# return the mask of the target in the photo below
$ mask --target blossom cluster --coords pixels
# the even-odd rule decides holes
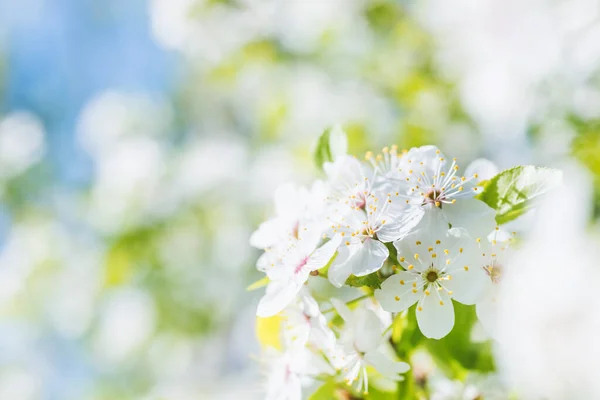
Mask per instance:
[[[448,159],[436,146],[424,146],[401,151],[395,146],[383,148],[380,154],[366,153],[364,161],[343,153],[322,165],[327,179],[316,181],[309,189],[289,184],[279,188],[275,195],[275,215],[261,225],[251,237],[251,245],[265,250],[256,265],[268,278],[266,292],[258,304],[257,316],[265,318],[279,315],[283,320],[283,348],[272,365],[268,390],[268,399],[300,399],[302,385],[319,376],[330,375],[343,379],[359,392],[368,390],[369,375],[374,373],[392,380],[401,380],[409,365],[397,359],[389,344],[389,332],[393,314],[402,312],[414,305],[418,327],[426,338],[441,339],[455,326],[453,300],[468,305],[476,304],[479,317],[492,334],[497,291],[512,235],[500,230],[496,223],[496,211],[476,197],[486,181],[496,174],[496,168],[490,161],[479,159],[463,169],[456,159]],[[329,323],[306,285],[307,280],[325,278],[337,289],[349,283],[365,282],[367,300],[355,302],[359,306],[354,308],[335,298],[327,299],[344,322],[342,326]],[[378,284],[366,284],[370,276]]]

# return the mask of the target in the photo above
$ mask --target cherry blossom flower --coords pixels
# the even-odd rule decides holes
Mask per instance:
[[[318,304],[308,291],[304,289],[300,291],[295,303],[293,303],[283,311],[284,321],[283,325],[284,335],[289,346],[303,346],[308,345],[322,351],[329,357],[333,355],[336,343],[335,335],[329,326],[325,317],[321,312]]]
[[[473,240],[463,231],[455,228],[447,231],[446,235],[433,236],[428,230],[421,229],[394,244],[398,252],[398,260],[405,269],[393,275],[383,282],[380,289],[375,291],[375,296],[385,310],[392,312],[400,312],[417,303],[416,312],[419,328],[426,337],[440,339],[450,332],[454,324],[454,314],[452,299],[465,304],[473,304],[481,297],[486,278],[485,272],[474,263],[477,249]]]
[[[325,362],[323,358],[309,350],[307,347],[297,346],[292,346],[281,352],[269,347],[263,359],[266,365],[267,378],[265,400],[302,400],[303,387],[309,385],[314,382],[314,377],[323,374],[332,374],[335,372],[332,367]]]
[[[429,213],[437,214],[431,219],[441,219],[447,222],[452,227],[465,229],[474,237],[482,237],[492,231],[495,226],[495,211],[484,203],[474,198],[482,189],[478,184],[495,173],[495,167],[488,160],[478,160],[472,163],[465,171],[465,175],[461,175],[459,166],[454,158],[450,163],[436,146],[423,146],[418,148],[414,148],[405,153],[398,154],[394,146],[391,150],[384,148],[383,155],[379,155],[373,158],[372,154],[366,154],[368,158],[374,166],[375,171],[379,172],[403,196],[408,196],[407,201],[414,205],[419,206]]]
[[[311,190],[292,184],[286,184],[279,187],[275,193],[275,216],[260,225],[257,231],[252,234],[250,238],[250,244],[254,247],[263,249],[275,247],[291,239],[297,239],[300,231],[308,225],[318,225],[319,221],[323,220],[325,191],[325,187],[322,181],[316,181],[311,188]]]
[[[329,280],[337,287],[341,287],[350,275],[363,276],[379,270],[389,255],[389,251],[384,244],[404,237],[418,224],[423,214],[421,209],[412,210],[412,206],[396,199],[392,193],[381,190],[369,194],[364,200],[364,207],[355,206],[341,217],[331,219],[331,232],[341,238],[338,254],[328,271]]]
[[[401,380],[404,378],[399,375],[406,372],[411,368],[407,363],[390,359],[384,353],[387,342],[383,335],[384,327],[377,315],[371,310],[364,307],[359,307],[354,310],[350,310],[347,305],[338,299],[332,298],[332,303],[344,321],[345,325],[339,340],[341,346],[342,356],[338,365],[341,369],[347,385],[356,382],[356,389],[368,394],[369,383],[367,369],[368,365],[374,368],[382,375],[390,380]]]
[[[320,230],[307,228],[298,233],[298,238],[291,241],[288,247],[279,255],[273,253],[260,259],[260,263],[270,280],[265,293],[258,306],[257,315],[261,317],[273,316],[285,308],[296,296],[312,272],[324,267],[333,256],[341,239],[338,235],[319,247],[321,240]]]

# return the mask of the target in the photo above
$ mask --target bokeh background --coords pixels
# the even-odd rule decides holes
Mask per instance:
[[[0,399],[261,399],[258,347],[254,334],[254,311],[260,292],[247,292],[244,287],[261,276],[253,269],[258,253],[247,245],[249,234],[269,214],[273,190],[284,181],[308,182],[319,175],[311,160],[311,148],[321,131],[340,122],[350,137],[350,151],[356,154],[392,143],[405,147],[434,143],[448,155],[468,161],[484,155],[504,168],[516,164],[559,165],[569,158],[578,159],[600,185],[600,5],[597,1],[443,0],[0,0]],[[597,211],[600,196],[593,196]]]

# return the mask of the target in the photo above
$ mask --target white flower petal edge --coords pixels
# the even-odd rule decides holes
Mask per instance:
[[[444,218],[454,227],[464,228],[473,238],[484,238],[493,230],[496,225],[495,217],[496,211],[483,202],[473,198],[471,199],[463,199],[455,204],[443,208]]]
[[[398,361],[394,361],[388,358],[382,353],[379,351],[372,351],[365,354],[364,358],[367,363],[371,365],[380,373],[385,377],[389,379],[396,380],[400,380],[405,379],[398,375],[405,373],[410,369],[410,365],[404,362]]]
[[[277,281],[271,281],[267,286],[266,292],[259,302],[257,309],[257,316],[265,318],[275,315],[282,311],[287,305],[291,303],[304,284],[291,281],[285,281],[281,282]]]
[[[481,158],[473,161],[469,165],[465,171],[465,176],[473,176],[477,174],[479,181],[488,180],[494,177],[499,171],[498,167],[491,161],[487,159]]]
[[[421,307],[417,309],[417,322],[420,329],[424,336],[434,339],[440,339],[447,335],[452,329],[454,325],[454,310],[451,299],[445,291],[439,291],[436,296],[426,296],[421,303]]]
[[[348,262],[351,256],[350,249],[346,246],[341,246],[338,250],[338,254],[333,262],[330,266],[328,272],[328,278],[330,282],[333,285],[338,288],[342,287],[348,278],[352,273],[352,265]]]

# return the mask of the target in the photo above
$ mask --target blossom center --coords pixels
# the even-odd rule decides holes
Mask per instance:
[[[443,191],[439,189],[433,188],[424,196],[423,205],[430,204],[434,204],[438,207],[442,208],[443,201],[446,198]]]
[[[364,227],[360,234],[364,236],[374,237],[375,233],[375,231],[372,227],[368,226],[366,227]]]
[[[433,283],[437,281],[439,276],[438,275],[437,271],[432,270],[426,273],[426,280],[431,283]]]
[[[355,195],[351,196],[352,201],[353,205],[356,210],[364,210],[366,207],[367,200],[366,199],[366,192],[357,192]]]

